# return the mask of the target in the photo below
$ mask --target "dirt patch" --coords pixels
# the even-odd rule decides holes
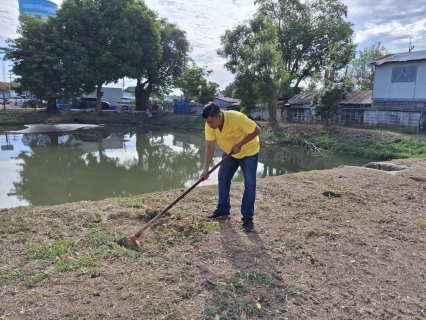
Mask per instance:
[[[133,233],[181,194],[181,190],[93,202],[84,202],[48,207],[22,207],[0,210],[0,280],[1,286],[0,317],[10,319],[280,319],[424,319],[426,315],[426,256],[425,252],[426,210],[426,159],[409,159],[382,163],[407,168],[390,174],[382,170],[357,167],[343,167],[332,170],[316,171],[267,178],[258,180],[255,222],[256,233],[242,232],[239,210],[243,187],[241,183],[233,184],[232,194],[233,216],[228,222],[211,222],[204,217],[214,209],[217,198],[216,186],[197,187],[140,238],[142,245],[139,252],[124,249],[114,242],[120,238]]]

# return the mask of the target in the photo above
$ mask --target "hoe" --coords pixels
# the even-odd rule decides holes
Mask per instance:
[[[153,218],[146,224],[137,232],[128,237],[120,239],[116,242],[120,245],[128,249],[134,250],[138,250],[140,246],[140,242],[138,239],[144,231],[152,225],[166,213],[178,202],[183,198],[190,192],[200,183],[205,179],[201,178],[189,188],[172,203],[166,208],[161,212]],[[209,169],[208,174],[210,174],[231,157],[232,151],[210,170]]]

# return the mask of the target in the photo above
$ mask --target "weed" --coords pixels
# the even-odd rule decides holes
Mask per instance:
[[[304,232],[308,235],[306,236],[313,236],[318,234],[318,231],[314,229],[310,228],[309,228]]]
[[[298,297],[302,298],[305,296],[306,292],[302,287],[286,282],[288,283],[285,283],[283,291],[294,295]]]
[[[282,239],[282,242],[283,240],[285,246],[289,248],[289,249],[293,251],[296,250],[301,249],[303,246],[299,243],[294,240],[290,239]]]
[[[322,231],[321,230],[320,235],[328,237],[332,236],[334,234],[333,230],[327,229]]]
[[[287,133],[280,131],[272,131],[268,132],[262,132],[260,136],[260,139],[264,141],[268,140],[277,142],[280,141],[287,139],[288,137]]]
[[[59,239],[49,244],[37,245],[28,247],[26,251],[26,255],[31,259],[38,259],[42,260],[53,261],[62,255],[68,252],[68,251],[73,244],[73,241],[66,239]]]
[[[260,271],[251,271],[253,272],[248,272],[246,275],[246,279],[249,280],[255,280],[263,282],[266,286],[270,287],[270,286],[274,285],[275,282],[269,276],[264,274]]]
[[[320,201],[317,203],[317,207],[320,209],[325,209],[326,207],[326,205],[324,201]]]
[[[201,255],[205,258],[207,259],[212,258],[215,254],[215,252],[211,250],[200,250]]]
[[[124,206],[135,208],[143,208],[147,206],[145,204],[146,200],[144,197],[136,196],[132,196],[134,197],[129,197],[119,198],[119,203]],[[116,200],[118,199],[110,199],[112,200]]]
[[[426,229],[426,221],[420,221],[418,222],[417,223],[417,224],[420,228],[425,229]]]
[[[377,220],[376,222],[379,223],[383,224],[392,223],[396,224],[397,223],[397,219],[393,217],[385,217],[387,218],[382,218]]]
[[[382,142],[378,142],[364,141],[355,139],[349,142],[341,142],[327,133],[313,139],[314,143],[319,146],[335,152],[350,154],[376,159],[381,159],[385,160],[403,158],[426,158],[426,142],[418,139],[404,139],[397,143],[392,142],[394,141]]]

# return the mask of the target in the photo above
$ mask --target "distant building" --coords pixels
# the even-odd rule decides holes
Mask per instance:
[[[51,1],[47,0],[19,0],[19,9],[21,13],[26,13],[32,15],[40,15],[46,18],[47,16],[51,16],[55,17],[58,6],[57,4]]]
[[[314,94],[315,93],[309,92],[301,92],[287,101],[288,102],[284,104],[284,102],[278,101],[281,102],[281,105],[286,106],[292,108],[311,108],[311,101]]]
[[[17,89],[20,85],[17,83],[11,82],[13,83],[7,82],[0,82],[0,98],[10,99],[10,98],[15,96],[16,95],[14,91],[14,89]]]
[[[341,101],[340,104],[341,108],[371,108],[372,102],[372,92],[373,91],[370,90],[366,91],[355,91],[348,94],[345,100]]]
[[[228,110],[238,110],[239,112],[240,108],[239,107],[240,101],[236,99],[225,97],[213,97],[213,102],[218,105],[221,109]]]
[[[375,67],[374,75],[373,98],[373,108],[380,108],[414,110],[426,110],[426,50],[423,51],[399,53],[386,55],[368,63]]]

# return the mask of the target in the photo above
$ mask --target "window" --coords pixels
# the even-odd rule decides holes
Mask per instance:
[[[392,70],[392,75],[391,82],[416,82],[417,70],[417,66],[407,66],[403,67],[393,67]]]

